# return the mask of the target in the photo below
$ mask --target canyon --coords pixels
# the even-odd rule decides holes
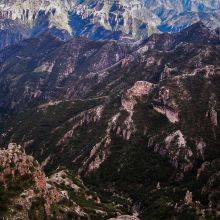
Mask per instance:
[[[0,219],[90,219],[94,220],[121,219],[147,220],[158,219],[219,219],[220,215],[220,131],[219,126],[220,92],[220,0],[196,0],[131,0],[61,0],[0,0],[0,7]]]
[[[1,48],[32,36],[36,36],[46,31],[50,32],[54,35],[63,40],[67,40],[72,36],[84,36],[93,40],[107,40],[112,39],[130,43],[148,37],[154,33],[165,32],[178,32],[196,22],[201,21],[207,26],[214,29],[219,27],[220,17],[220,4],[219,0],[209,1],[203,1],[199,0],[193,1],[187,1],[159,0],[155,1],[147,0],[136,0],[132,1],[122,0],[96,1],[60,0],[39,0],[37,1],[25,0],[3,1],[0,2],[0,25],[1,29],[0,33],[5,39],[1,46]],[[7,23],[15,24],[12,28]]]
[[[170,216],[179,218],[192,216],[196,218],[200,216],[217,218],[219,214],[218,186],[219,172],[219,108],[220,42],[218,30],[211,30],[199,22],[177,33],[154,34],[134,45],[113,41],[96,41],[83,37],[73,37],[66,42],[47,32],[8,47],[0,51],[0,144],[4,147],[11,143],[18,143],[21,149],[38,161],[43,176],[50,176],[58,171],[72,173],[72,178],[77,178],[86,184],[90,192],[98,191],[102,213],[95,208],[85,209],[85,204],[89,195],[83,194],[83,198],[76,195],[70,200],[80,206],[84,216],[101,219],[130,215],[130,218],[150,219],[163,217],[168,220]],[[76,209],[68,209],[71,215],[82,216]],[[47,203],[41,203],[41,210],[51,210]],[[76,190],[77,186],[73,189],[68,189],[65,195],[73,195],[71,190]],[[106,204],[114,204],[114,210],[106,208]],[[52,176],[53,181],[61,181],[58,176]],[[56,214],[61,212],[62,208],[58,204]],[[97,208],[95,196],[92,202]]]

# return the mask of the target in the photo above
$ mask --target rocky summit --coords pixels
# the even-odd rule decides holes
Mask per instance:
[[[49,1],[10,0],[12,1],[0,1],[0,164],[0,219],[19,219],[30,220],[38,219],[139,220],[220,219],[220,130],[219,126],[220,92],[220,56],[219,1],[146,0],[126,1],[89,1],[59,0]]]
[[[113,207],[113,204],[103,204],[98,195],[94,191],[90,192],[79,177],[75,178],[69,171],[60,169],[53,172],[50,176],[46,176],[41,166],[33,157],[26,154],[24,148],[15,144],[10,143],[7,149],[0,150],[0,167],[1,171],[0,176],[1,189],[0,194],[0,215],[2,218],[13,219],[79,219],[87,219],[91,217],[100,219],[107,218],[115,215],[116,212],[120,212],[119,208]]]

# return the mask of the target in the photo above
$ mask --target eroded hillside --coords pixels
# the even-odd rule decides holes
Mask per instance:
[[[2,146],[6,146],[9,142],[15,142],[20,144],[39,161],[44,170],[49,173],[62,166],[79,176],[93,189],[110,198],[116,194],[120,194],[133,204],[133,208],[127,207],[127,203],[123,203],[124,213],[138,212],[141,219],[148,219],[193,218],[216,218],[219,214],[219,162],[220,158],[219,127],[219,113],[220,47],[219,34],[208,29],[200,22],[176,34],[155,34],[132,47],[111,41],[95,42],[82,38],[75,38],[65,43],[47,34],[36,38],[24,41],[18,45],[0,51],[0,71],[1,140]],[[34,53],[37,47],[39,53]]]

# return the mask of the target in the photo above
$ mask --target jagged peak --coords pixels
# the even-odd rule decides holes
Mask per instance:
[[[218,0],[202,3],[199,1],[162,1],[164,0],[150,1],[135,0],[129,1],[92,1],[64,1],[58,0],[40,1],[36,2],[31,0],[27,1],[16,0],[8,2],[6,1],[0,3],[0,19],[7,19],[18,20],[24,25],[31,28],[30,35],[37,35],[43,31],[48,30],[63,40],[68,40],[73,35],[86,36],[94,40],[113,39],[131,42],[142,39],[155,33],[161,32],[177,32],[199,20],[203,22],[214,29],[219,26],[219,19],[216,15],[220,9]],[[11,42],[19,41],[15,36],[11,36],[17,39]],[[114,8],[114,14],[112,11]]]
[[[182,30],[179,34],[190,33],[190,34],[201,33],[201,31],[206,31],[210,33],[211,35],[211,30],[201,21],[200,21],[193,23],[193,24],[186,28]]]

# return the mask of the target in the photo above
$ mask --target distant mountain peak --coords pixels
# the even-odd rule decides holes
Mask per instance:
[[[12,1],[0,1],[0,19],[3,20],[7,19],[11,20],[18,21],[29,30],[25,34],[21,31],[19,32],[24,38],[28,36],[35,36],[40,34],[45,31],[49,31],[63,40],[69,39],[73,35],[84,36],[94,40],[107,40],[111,39],[127,41],[139,40],[154,33],[163,32],[178,32],[196,22],[202,21],[206,25],[215,29],[219,27],[220,19],[220,0],[207,1],[195,0],[196,1],[188,0],[158,0],[154,1],[150,0],[120,0],[104,1],[100,0],[90,1],[66,0],[58,0],[38,1],[28,0],[24,1],[20,0]],[[17,35],[10,33],[10,41],[2,46],[18,41],[20,39]],[[3,26],[1,30],[5,30]]]

